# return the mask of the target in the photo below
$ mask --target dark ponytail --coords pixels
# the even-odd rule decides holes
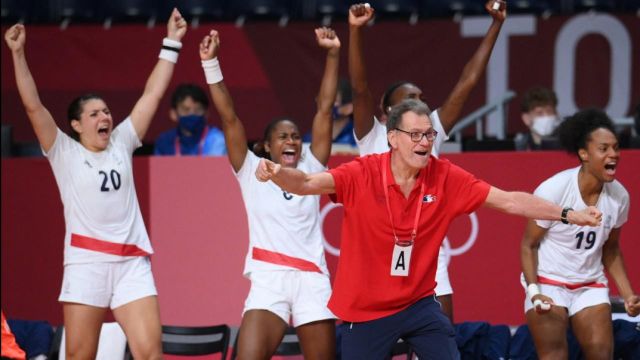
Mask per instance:
[[[97,100],[103,100],[102,97],[94,93],[87,93],[76,98],[72,101],[68,108],[67,115],[67,119],[69,123],[70,128],[69,135],[78,142],[79,140],[79,133],[76,132],[71,125],[72,120],[80,120],[83,111],[84,105],[87,101],[96,99]]]

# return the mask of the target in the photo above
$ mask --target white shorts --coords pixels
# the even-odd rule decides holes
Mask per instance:
[[[449,278],[448,271],[447,257],[445,251],[444,246],[441,246],[439,251],[436,275],[436,283],[435,292],[437,296],[449,295],[453,293]]]
[[[541,294],[550,297],[557,306],[561,306],[566,308],[570,317],[574,315],[585,308],[601,304],[610,304],[609,295],[609,289],[606,287],[602,288],[588,287],[584,287],[573,290],[570,290],[565,287],[545,284],[539,284]],[[533,303],[525,296],[524,307],[526,312],[533,308]]]
[[[76,303],[104,308],[109,307],[113,309],[135,300],[150,296],[158,295],[154,282],[149,257],[136,257],[136,258],[119,262],[90,263],[82,264],[71,264],[65,265],[61,292],[58,301]]]
[[[331,286],[329,276],[325,274],[293,270],[274,271],[254,271],[249,274],[251,285],[250,291],[245,303],[243,314],[249,310],[267,310],[275,314],[288,324],[291,317],[293,318],[293,326],[296,327],[311,322],[336,318],[327,306],[331,293]]]

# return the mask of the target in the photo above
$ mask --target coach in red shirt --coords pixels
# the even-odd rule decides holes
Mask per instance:
[[[329,307],[338,317],[350,324],[342,339],[342,354],[345,359],[382,359],[388,357],[394,344],[401,337],[413,347],[419,358],[454,359],[459,357],[455,342],[453,327],[434,299],[435,277],[439,248],[453,219],[460,214],[472,212],[483,205],[511,214],[537,219],[560,220],[577,224],[597,225],[602,214],[593,206],[579,212],[563,208],[527,193],[503,191],[488,184],[446,160],[429,157],[436,133],[432,126],[427,105],[417,100],[405,100],[391,110],[387,124],[390,152],[362,157],[323,173],[307,174],[293,168],[284,168],[265,159],[255,172],[260,181],[272,180],[286,191],[302,195],[313,194],[331,194],[332,200],[343,204],[344,212],[340,257]]]

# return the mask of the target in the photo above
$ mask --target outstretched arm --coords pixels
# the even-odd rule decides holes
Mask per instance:
[[[134,107],[131,114],[131,120],[139,138],[143,139],[147,131],[151,121],[168,86],[171,80],[175,65],[175,61],[167,60],[161,57],[158,61],[150,75],[146,83],[144,91],[141,97],[137,102]],[[167,37],[168,41],[177,51],[181,46],[181,40],[185,34],[187,29],[187,24],[178,10],[174,8],[167,24]],[[167,43],[166,38],[163,44]]]
[[[335,182],[333,176],[328,172],[323,172],[311,174],[307,174],[297,169],[282,166],[267,159],[261,159],[259,165],[256,170],[256,176],[259,181],[264,182],[271,180],[285,191],[299,195],[309,195],[330,194],[335,192]]]
[[[640,312],[640,297],[634,293],[626,272],[623,258],[619,246],[620,228],[615,228],[610,233],[609,237],[603,246],[602,259],[602,263],[615,282],[619,292],[625,302],[625,309],[630,316],[637,316]]]
[[[540,291],[537,285],[538,251],[540,243],[547,231],[547,229],[542,228],[537,225],[534,220],[529,220],[521,244],[521,265],[524,276],[529,289],[533,284],[535,290]],[[533,292],[530,297],[530,300],[535,303],[534,310],[539,313],[548,313],[551,309],[551,304],[555,304],[552,299],[542,294],[533,295]],[[527,292],[529,297],[529,291]]]
[[[224,83],[217,56],[220,46],[220,39],[217,30],[211,30],[203,39],[200,44],[199,52],[212,99],[221,119],[229,160],[235,172],[239,171],[243,164],[248,150],[246,137],[243,125],[237,116],[234,108],[233,101]]]
[[[438,110],[438,114],[445,132],[449,132],[455,125],[459,118],[460,113],[471,91],[476,85],[480,79],[485,69],[498,36],[502,25],[506,17],[506,1],[497,0],[501,7],[495,11],[493,8],[494,0],[489,0],[485,5],[486,11],[493,17],[493,21],[488,30],[480,45],[470,60],[465,66],[457,83],[443,104]]]
[[[485,201],[484,205],[508,214],[521,216],[532,219],[549,220],[560,221],[563,208],[548,201],[528,193],[520,192],[506,192],[492,186]],[[598,226],[601,220],[602,214],[597,208],[592,206],[580,211],[568,211],[567,216],[568,223],[584,226]]]
[[[331,152],[332,134],[332,108],[335,101],[337,90],[339,59],[340,41],[334,30],[327,28],[317,28],[315,32],[319,46],[327,50],[327,55],[325,68],[317,100],[317,111],[313,121],[312,132],[311,151],[314,155],[323,165],[327,164]]]
[[[40,144],[47,153],[55,141],[57,133],[57,127],[55,122],[49,111],[41,103],[36,85],[28,66],[25,53],[26,33],[25,27],[21,24],[16,24],[8,29],[5,34],[5,40],[12,53],[12,56],[17,87],[24,107]]]
[[[373,16],[375,10],[367,4],[356,4],[351,6],[349,13],[349,30],[350,34],[348,64],[353,96],[353,103],[354,131],[357,139],[362,139],[373,127],[375,105],[368,84],[364,59],[363,55],[362,32],[363,27]]]

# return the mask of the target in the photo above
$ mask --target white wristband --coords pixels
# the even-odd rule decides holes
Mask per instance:
[[[182,43],[179,41],[174,40],[165,37],[163,40],[163,46],[166,46],[178,49],[179,51],[182,47]]]
[[[532,283],[527,286],[527,296],[530,301],[534,301],[531,299],[536,295],[541,294],[538,284],[534,283]]]
[[[205,74],[206,80],[208,84],[214,84],[222,81],[223,77],[219,63],[217,57],[215,58],[201,61],[203,69]]]
[[[534,308],[539,308],[542,310],[546,311],[550,309],[551,308],[551,304],[547,302],[544,302],[540,299],[533,300],[532,298],[537,295],[541,294],[539,286],[536,283],[532,283],[527,286],[527,296],[529,300],[533,303]]]
[[[178,53],[174,51],[163,49],[162,48],[159,55],[159,59],[163,59],[175,64],[177,61],[178,57]]]
[[[163,38],[163,45],[158,58],[166,60],[175,64],[177,61],[180,49],[182,48],[182,43],[168,38]]]

